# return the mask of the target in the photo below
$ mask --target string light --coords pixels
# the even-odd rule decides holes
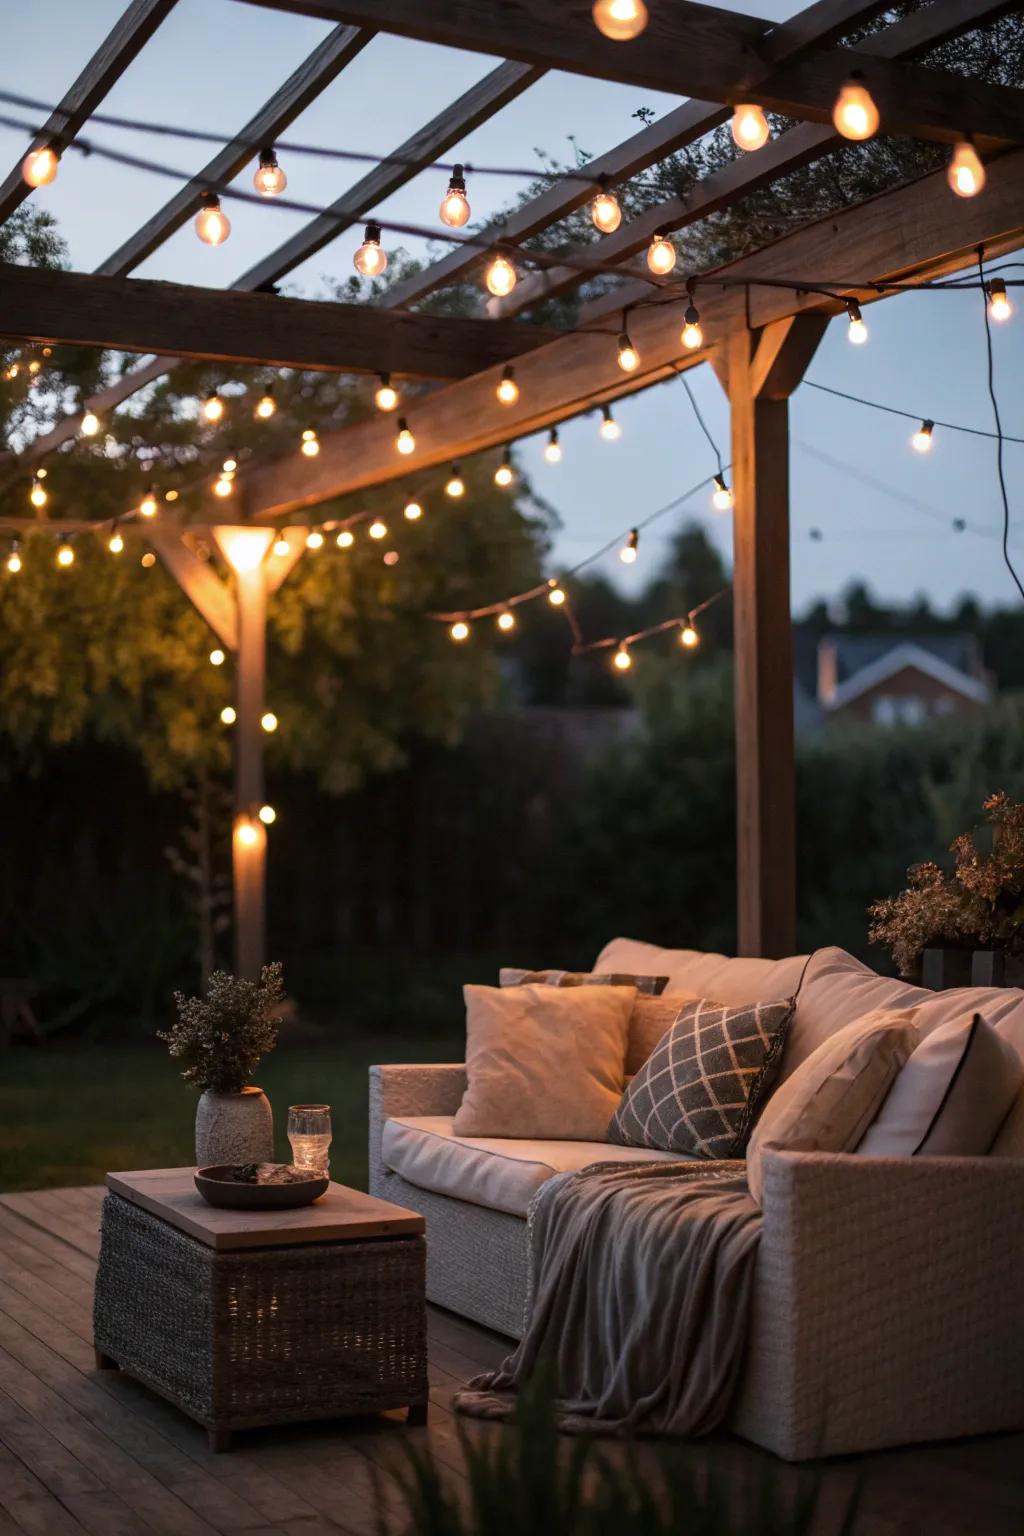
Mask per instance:
[[[407,419],[403,417],[398,420],[397,426],[396,441],[397,452],[405,456],[411,455],[415,451],[416,443],[415,438],[408,426]]]
[[[33,507],[40,509],[46,505],[48,500],[48,494],[42,483],[42,478],[46,470],[37,471],[32,483],[29,495],[29,500]]]
[[[934,423],[931,419],[924,419],[917,431],[912,435],[911,444],[918,453],[926,453],[930,451],[933,445]]]
[[[238,842],[242,845],[248,847],[255,847],[260,840],[260,830],[249,816],[241,816],[236,819],[235,826],[235,835]]]
[[[6,569],[11,574],[18,574],[22,569],[22,559],[19,551],[20,547],[17,538],[12,543],[6,562]]]
[[[147,489],[139,503],[138,511],[144,518],[154,518],[158,509],[158,503],[155,488],[151,485]]]
[[[601,437],[607,441],[615,441],[621,437],[621,428],[612,415],[611,405],[605,404],[602,408],[602,421],[599,429]]]
[[[75,562],[75,552],[69,536],[65,536],[58,546],[56,554],[56,564],[63,569],[69,569]]]
[[[310,530],[307,534],[305,542],[305,547],[309,550],[315,552],[321,549],[324,543],[324,535],[320,529],[315,528]]]
[[[462,497],[465,493],[466,486],[460,472],[458,464],[452,463],[449,478],[445,486],[446,493],[449,497],[457,499]]]
[[[622,217],[621,207],[615,195],[603,185],[591,203],[590,210],[593,224],[602,233],[612,233],[619,227]]]
[[[457,643],[465,642],[468,638],[470,633],[469,625],[464,621],[459,620],[453,623],[450,627],[449,633],[451,639]]]
[[[440,206],[439,213],[440,219],[446,226],[460,228],[468,222],[471,212],[470,206],[466,194],[466,185],[463,166],[457,163],[453,169],[446,194]]]
[[[386,523],[381,518],[377,518],[370,523],[368,530],[369,536],[376,541],[380,541],[387,537],[388,531]]]
[[[281,533],[273,545],[272,552],[275,556],[281,558],[288,557],[291,553],[291,547],[287,538]]]
[[[152,551],[147,551],[142,556],[140,562],[141,566],[145,569],[150,569],[154,567],[156,563],[156,556]]]
[[[28,186],[35,188],[52,183],[57,175],[60,155],[50,144],[30,151],[23,160],[21,170],[22,178]]]
[[[209,654],[209,661],[211,665],[218,667],[224,664],[226,658],[226,654],[222,648],[214,648]]]
[[[258,193],[266,197],[275,197],[287,188],[287,176],[279,165],[274,149],[268,146],[260,151],[258,167],[253,178],[253,186]]]
[[[562,450],[557,429],[551,428],[549,434],[548,441],[544,449],[544,458],[548,463],[553,464],[560,462],[562,458]]]
[[[731,126],[732,136],[738,148],[744,151],[754,151],[762,147],[768,140],[770,132],[769,126],[763,110],[756,104],[745,103],[735,105]]]
[[[278,718],[274,712],[267,711],[262,715],[260,723],[262,728],[266,733],[270,734],[276,731],[278,727]]]
[[[403,514],[405,519],[412,522],[417,521],[422,517],[423,513],[422,505],[416,499],[410,499],[405,505],[403,509]]]
[[[254,414],[257,419],[264,420],[270,419],[275,413],[277,408],[272,385],[268,386],[254,407]]]
[[[998,278],[994,278],[989,281],[987,288],[989,299],[989,313],[991,318],[998,323],[1002,323],[1009,319],[1014,311],[1007,294],[1005,282]]]
[[[194,222],[197,235],[202,242],[215,247],[224,243],[230,234],[232,224],[221,208],[219,199],[216,194],[209,192],[203,195],[202,206]]]
[[[265,825],[271,825],[275,823],[277,818],[277,814],[275,808],[269,804],[265,804],[260,807],[258,814],[260,821]]]
[[[639,365],[640,357],[633,345],[627,332],[623,331],[619,336],[617,346],[618,350],[617,355],[618,366],[625,372],[630,373],[636,370]]]
[[[849,319],[848,336],[849,341],[856,345],[863,345],[868,339],[868,329],[863,319],[859,305],[853,300],[847,300],[846,305]]]
[[[212,424],[219,423],[223,418],[225,411],[225,404],[215,388],[203,403],[202,413],[206,421]]]
[[[638,557],[639,531],[635,528],[629,532],[626,544],[620,549],[619,557],[623,564],[634,564]]]
[[[379,384],[374,397],[377,408],[382,412],[390,412],[397,408],[399,401],[398,391],[392,386],[390,374],[385,372],[379,375]]]
[[[677,259],[677,254],[674,244],[661,232],[655,232],[646,255],[646,259],[649,270],[653,273],[660,276],[668,275],[674,269]]]
[[[371,221],[365,226],[364,241],[357,250],[353,259],[356,270],[366,277],[377,277],[385,271],[388,264],[388,258],[381,246],[381,227],[378,222]]]
[[[220,719],[222,723],[229,726],[234,724],[237,718],[236,710],[233,706],[227,705],[220,711]]]
[[[592,17],[599,31],[606,37],[615,41],[630,41],[645,29],[648,21],[648,12],[644,0],[595,0],[592,9]]]
[[[400,556],[398,551],[394,550],[388,550],[383,557],[383,562],[385,566],[392,567],[400,562]]]
[[[12,381],[17,378],[20,369],[17,361],[12,361],[5,371],[5,380]]]
[[[317,434],[313,428],[307,428],[302,431],[301,450],[302,454],[307,457],[316,457],[320,451],[320,443]]]
[[[548,600],[550,604],[556,607],[561,607],[566,601],[566,593],[553,577],[549,582]]]
[[[715,510],[722,512],[731,510],[734,505],[734,492],[728,487],[724,473],[720,472],[713,477],[714,488],[712,498],[712,503]]]
[[[502,254],[497,254],[486,269],[485,281],[488,291],[496,297],[506,297],[512,292],[518,280],[516,270],[510,261]]]
[[[954,148],[947,171],[947,177],[950,187],[957,196],[967,199],[976,195],[985,187],[986,175],[984,167],[970,140],[962,140]]]
[[[514,614],[511,609],[505,608],[497,616],[496,620],[497,628],[504,633],[508,633],[515,629],[516,625],[516,619]]]
[[[165,500],[168,502],[173,502],[177,500],[179,496],[178,490],[172,488],[165,492]]]
[[[682,345],[689,350],[696,350],[703,345],[703,333],[700,321],[699,312],[696,306],[691,292],[690,301],[684,315],[684,323],[680,338]]]
[[[28,373],[33,376],[38,375],[42,368],[42,364],[40,360],[36,358],[32,358],[28,364]]]
[[[96,413],[88,409],[83,416],[80,425],[80,433],[85,437],[92,437],[98,434],[100,427],[100,420]]]
[[[107,545],[109,552],[115,555],[122,553],[124,549],[124,539],[120,532],[115,528],[112,532]]]
[[[233,478],[227,475],[222,474],[214,481],[213,488],[214,494],[222,499],[226,498],[232,495],[234,487]]]
[[[222,473],[229,475],[234,475],[238,467],[238,460],[236,454],[231,454],[222,462]]]
[[[520,390],[515,378],[515,371],[513,365],[508,364],[504,367],[496,392],[497,399],[502,405],[510,406],[516,403],[520,397]]]
[[[613,661],[616,668],[621,671],[629,670],[632,666],[632,658],[628,648],[624,642],[619,644],[614,654]]]
[[[336,541],[337,548],[345,549],[349,548],[355,543],[355,537],[351,530],[347,529],[343,529],[337,534]]]
[[[494,483],[501,488],[507,488],[513,484],[515,478],[515,474],[511,459],[511,450],[506,447],[501,463],[494,472]]]
[[[699,643],[699,634],[692,622],[688,622],[681,627],[679,639],[681,644],[684,648],[691,649],[696,647]]]
[[[872,137],[878,130],[880,118],[877,106],[867,89],[860,82],[863,77],[859,72],[854,72],[839,92],[833,111],[832,117],[835,128],[844,138],[854,141],[863,141]]]

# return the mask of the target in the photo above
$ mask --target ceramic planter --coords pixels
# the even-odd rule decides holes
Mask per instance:
[[[198,1104],[196,1118],[196,1163],[198,1167],[273,1161],[274,1151],[272,1108],[261,1088],[250,1085],[235,1093],[220,1093],[208,1090],[203,1093]]]

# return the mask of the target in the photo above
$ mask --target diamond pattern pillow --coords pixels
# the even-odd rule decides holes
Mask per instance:
[[[609,1142],[717,1159],[742,1157],[756,1116],[778,1070],[794,1008],[794,999],[729,1006],[705,999],[683,1001],[675,1019],[625,1091],[607,1131]]]

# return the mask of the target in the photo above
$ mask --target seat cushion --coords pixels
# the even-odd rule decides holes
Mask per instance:
[[[686,1161],[686,1156],[612,1145],[599,1141],[524,1140],[501,1138],[474,1138],[455,1136],[452,1116],[389,1118],[383,1127],[382,1154],[385,1166],[420,1188],[525,1218],[531,1199],[541,1185],[557,1173],[577,1171],[595,1162],[629,1162]]]
[[[668,982],[663,994],[710,998],[729,1006],[790,997],[796,992],[807,958],[799,955],[778,960],[728,956],[691,950],[664,949],[651,944],[620,937],[605,944],[593,967],[595,972],[619,972],[667,976]]]

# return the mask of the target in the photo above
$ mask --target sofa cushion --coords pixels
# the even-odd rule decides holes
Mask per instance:
[[[556,971],[529,972],[503,967],[499,972],[500,987],[540,984],[560,986],[596,985],[634,985],[637,992],[628,1027],[625,1073],[627,1079],[641,1068],[678,1013],[681,999],[687,994],[674,994],[668,999],[661,997],[668,980],[667,976],[647,976],[613,972],[599,974]]]
[[[732,958],[719,954],[688,950],[664,949],[654,945],[625,938],[615,938],[603,947],[593,967],[595,972],[611,971],[669,976],[664,995],[688,995],[692,997],[714,998],[719,1002],[728,1005],[791,997],[797,989],[808,957],[798,956],[777,960],[744,957]]]
[[[417,1187],[525,1218],[532,1197],[544,1182],[558,1173],[576,1171],[595,1162],[643,1162],[687,1159],[649,1150],[616,1146],[598,1141],[526,1140],[498,1138],[468,1138],[455,1135],[452,1116],[388,1118],[382,1131],[383,1164]]]
[[[978,1156],[987,1154],[1024,1080],[1024,1064],[1011,1045],[977,1013],[966,1014],[936,1028],[914,1051],[894,1082],[875,1119],[855,1151],[864,1155],[888,1157],[927,1156]]]
[[[846,1152],[856,1148],[876,1114],[895,1077],[919,1041],[914,1010],[879,1010],[850,1023],[822,1043],[769,1099],[750,1140],[747,1152],[747,1179],[752,1198],[761,1203],[763,1150],[770,1145],[800,1151]]]

